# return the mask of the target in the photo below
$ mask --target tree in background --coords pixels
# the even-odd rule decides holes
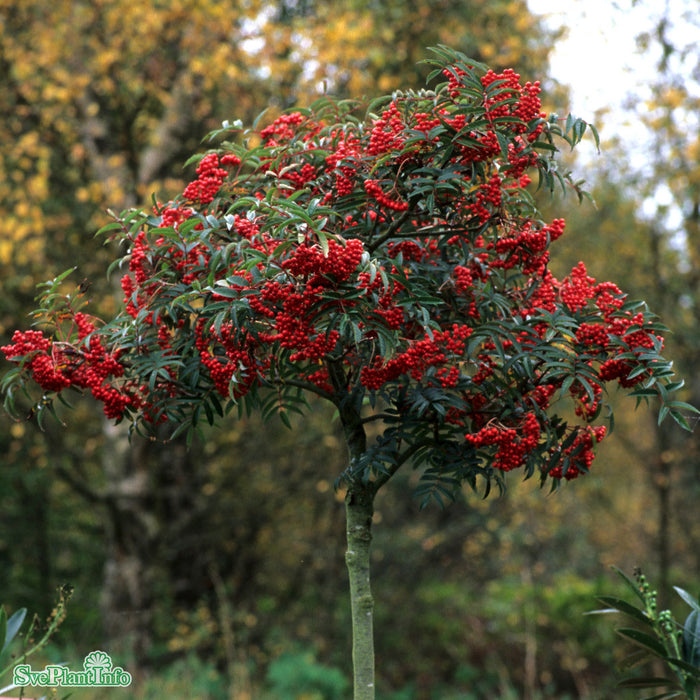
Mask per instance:
[[[684,374],[688,377],[691,402],[700,399],[697,320],[700,297],[700,168],[698,161],[700,146],[699,98],[697,77],[700,55],[694,42],[689,42],[678,29],[673,13],[667,3],[652,30],[638,37],[639,46],[657,59],[657,73],[644,103],[639,105],[639,111],[650,136],[650,151],[638,175],[650,224],[647,245],[652,262],[653,293],[661,304],[670,310],[674,325],[673,349]],[[661,597],[665,602],[670,594],[670,578],[674,556],[694,557],[693,565],[696,572],[700,564],[697,554],[700,543],[700,535],[694,515],[699,491],[700,466],[697,449],[685,436],[661,426],[657,429],[652,479],[658,497],[659,529],[656,543]],[[693,27],[700,19],[697,12],[688,11],[681,16]]]
[[[50,331],[17,331],[3,353],[19,366],[4,379],[10,408],[18,389],[40,388],[35,409],[41,416],[68,387],[90,390],[110,420],[128,420],[136,430],[173,426],[172,436],[194,435],[201,423],[212,423],[235,408],[282,417],[307,410],[307,394],[328,401],[336,408],[350,458],[337,483],[345,492],[348,546],[346,556],[351,593],[355,698],[374,698],[373,601],[369,578],[371,526],[376,494],[407,463],[420,470],[419,498],[443,502],[465,483],[488,494],[494,484],[503,489],[503,473],[522,468],[527,476],[570,480],[588,471],[606,428],[593,423],[608,406],[603,392],[610,381],[629,389],[639,399],[659,398],[662,418],[669,413],[684,427],[689,406],[668,397],[679,385],[663,356],[661,330],[643,304],[633,303],[612,283],[597,283],[580,263],[560,282],[548,270],[549,246],[563,234],[564,220],[543,223],[526,189],[533,168],[550,191],[557,183],[579,187],[556,168],[554,137],[561,136],[573,147],[587,127],[571,117],[563,124],[541,112],[539,83],[525,83],[509,68],[498,75],[460,54],[439,48],[430,80],[446,80],[433,91],[400,92],[373,102],[366,116],[358,103],[321,99],[308,110],[285,113],[261,131],[248,133],[199,159],[198,176],[176,201],[155,205],[152,215],[132,210],[104,229],[127,246],[128,273],[121,280],[126,309],[105,325],[81,310],[82,290],[66,295],[59,290],[64,274],[46,285],[37,315]],[[240,131],[225,124],[219,135]],[[570,399],[572,415],[558,402]]]
[[[643,86],[627,97],[635,125],[646,127],[646,138],[636,137],[637,147],[631,153],[627,142],[619,139],[603,145],[603,153],[613,156],[591,166],[592,193],[597,207],[584,207],[567,217],[574,236],[563,242],[557,270],[583,256],[600,275],[614,274],[631,294],[643,294],[652,307],[665,309],[665,318],[674,331],[668,338],[668,353],[674,357],[683,376],[689,377],[683,398],[694,404],[698,402],[697,308],[699,296],[698,200],[698,164],[699,140],[697,68],[700,57],[694,44],[686,42],[687,28],[698,25],[698,11],[686,5],[681,12],[678,3],[657,4],[640,1],[632,3],[640,20],[647,16],[648,29],[638,37],[639,48],[646,59],[653,58],[657,68]],[[620,416],[620,441],[627,446],[625,458],[632,470],[636,464],[644,465],[649,478],[646,490],[647,513],[638,523],[638,532],[645,537],[643,549],[651,554],[637,554],[633,565],[656,566],[661,601],[670,600],[673,568],[695,573],[700,565],[697,554],[700,537],[695,517],[699,471],[695,440],[666,422],[658,426],[650,416],[646,440],[639,440],[639,418]]]

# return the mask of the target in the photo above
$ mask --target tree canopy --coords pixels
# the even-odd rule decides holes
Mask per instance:
[[[569,118],[563,124],[541,112],[539,83],[523,83],[509,68],[500,74],[441,49],[439,67],[431,77],[447,79],[436,91],[398,92],[374,102],[368,112],[355,102],[320,99],[311,109],[291,112],[199,159],[198,176],[175,202],[156,204],[152,213],[130,212],[103,230],[128,245],[129,273],[122,278],[126,309],[105,326],[80,310],[84,289],[65,296],[58,291],[62,276],[48,284],[38,316],[54,330],[54,341],[40,330],[17,332],[3,352],[21,366],[6,378],[11,406],[13,391],[31,377],[45,392],[37,407],[43,409],[68,386],[91,390],[109,418],[177,425],[176,434],[222,415],[237,404],[283,415],[303,408],[305,391],[332,401],[339,411],[354,459],[346,478],[380,484],[408,460],[430,464],[423,474],[433,496],[463,482],[524,466],[527,473],[572,478],[590,467],[593,446],[605,435],[605,427],[590,427],[605,405],[604,387],[610,380],[632,388],[639,399],[658,395],[677,420],[685,420],[667,394],[679,386],[662,356],[660,328],[642,304],[631,303],[613,283],[597,283],[580,263],[560,282],[548,271],[549,245],[563,234],[564,220],[542,223],[526,190],[533,167],[545,185],[577,185],[557,171],[551,158],[557,134],[574,145],[585,132],[586,123]],[[552,406],[563,396],[573,400],[577,421],[565,420]],[[383,425],[372,448],[366,444],[365,425]],[[215,137],[238,135],[241,127],[225,124]]]

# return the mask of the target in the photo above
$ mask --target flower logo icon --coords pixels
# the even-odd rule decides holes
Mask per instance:
[[[92,652],[85,657],[84,662],[84,668],[86,672],[92,669],[99,669],[104,672],[109,672],[112,668],[112,661],[109,655],[102,651],[97,650]]]

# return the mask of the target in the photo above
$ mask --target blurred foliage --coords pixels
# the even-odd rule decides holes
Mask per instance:
[[[312,654],[306,653],[287,654],[278,658],[270,664],[267,673],[267,682],[271,699],[280,700],[341,700],[346,697],[350,689],[349,681],[340,670],[320,664],[315,660]]]

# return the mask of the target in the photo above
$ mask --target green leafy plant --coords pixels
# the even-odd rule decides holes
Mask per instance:
[[[267,683],[271,691],[270,697],[279,700],[295,700],[302,697],[312,700],[341,700],[347,697],[349,686],[347,679],[341,670],[318,663],[312,653],[291,653],[279,657],[270,664],[267,674]]]
[[[42,622],[38,616],[34,615],[27,629],[23,635],[19,634],[27,614],[27,608],[17,609],[8,619],[4,606],[0,606],[0,678],[11,672],[14,667],[25,662],[28,658],[44,648],[56,632],[66,617],[66,606],[72,594],[72,587],[67,585],[60,588],[57,602],[48,618]],[[22,639],[21,651],[11,654],[11,646],[16,639]],[[17,685],[11,684],[0,689],[0,693],[13,689]]]
[[[631,677],[620,682],[619,687],[623,688],[656,689],[655,694],[646,696],[644,700],[663,700],[673,698],[686,698],[690,700],[697,700],[700,687],[700,602],[686,591],[678,587],[673,588],[691,610],[683,624],[676,620],[669,609],[659,610],[657,604],[657,592],[651,588],[642,570],[635,570],[634,580],[618,569],[615,569],[634,596],[634,603],[612,596],[600,596],[597,600],[608,607],[594,613],[622,613],[638,624],[634,627],[623,627],[616,630],[618,634],[638,647],[636,651],[624,659],[620,666],[624,671],[654,659],[661,659],[673,677],[659,677],[653,676]]]

